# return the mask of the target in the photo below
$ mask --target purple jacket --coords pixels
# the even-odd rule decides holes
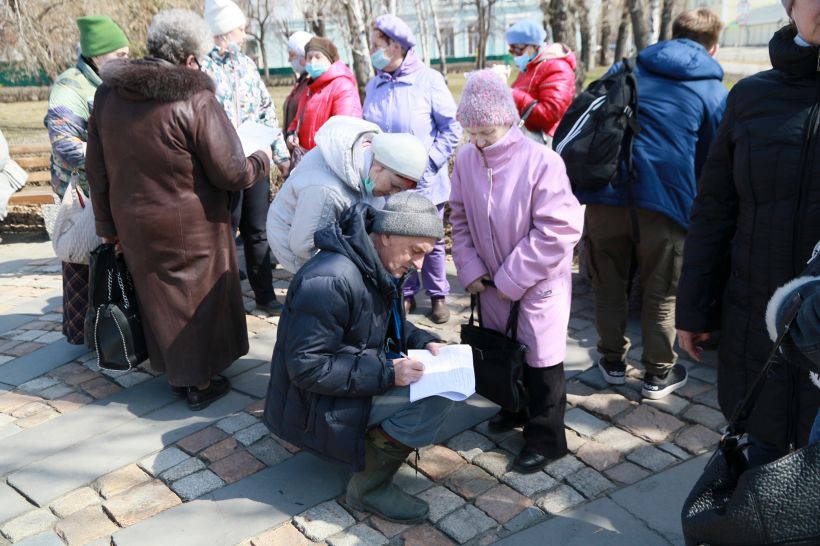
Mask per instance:
[[[583,212],[572,192],[562,159],[552,150],[525,137],[517,127],[512,127],[500,141],[481,150],[470,144],[463,145],[456,157],[450,201],[453,244],[452,252],[460,281],[465,287],[484,275],[490,275],[497,287],[482,291],[481,300],[484,326],[503,331],[512,305],[499,297],[499,291],[512,301],[521,300],[517,341],[528,345],[527,363],[533,367],[547,367],[561,363],[565,359],[567,326],[570,315],[573,248],[580,238],[583,225]]]
[[[456,104],[440,73],[424,66],[412,48],[407,54],[403,63],[393,74],[381,71],[367,83],[363,109],[363,118],[378,125],[385,133],[411,133],[421,140],[429,152],[429,165],[417,188],[420,193],[437,205],[446,202],[450,194],[450,182],[448,174],[448,162],[461,138],[462,130],[455,118]]]

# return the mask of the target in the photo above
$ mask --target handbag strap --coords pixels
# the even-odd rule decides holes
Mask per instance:
[[[506,326],[505,327],[504,334],[517,341],[518,316],[520,309],[520,300],[513,302]],[[470,326],[475,325],[475,313],[477,309],[478,326],[484,328],[482,317],[480,299],[480,294],[471,294],[471,311],[469,321]],[[491,287],[495,287],[494,281],[484,281],[484,284]]]
[[[525,123],[538,103],[538,100],[534,100],[526,107],[519,121],[518,126],[520,128],[524,127]]]

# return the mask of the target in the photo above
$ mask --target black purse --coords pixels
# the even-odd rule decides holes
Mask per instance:
[[[529,348],[525,345],[517,342],[517,325],[520,302],[513,303],[509,318],[504,333],[484,327],[481,317],[480,297],[474,293],[471,297],[471,312],[469,323],[461,325],[461,343],[470,345],[472,350],[477,393],[502,407],[508,411],[518,413],[527,407],[528,398],[524,383],[525,356]],[[475,313],[477,309],[478,324],[475,323]]]
[[[682,511],[682,527],[686,545],[743,546],[778,544],[801,545],[820,544],[820,444],[814,444],[795,451],[770,463],[749,468],[745,452],[748,446],[745,431],[745,425],[761,391],[767,374],[773,363],[778,350],[789,329],[788,321],[760,374],[747,395],[739,406],[718,446],[685,502]],[[798,309],[793,309],[792,319]]]
[[[136,296],[132,279],[122,255],[117,255],[114,244],[102,244],[90,254],[90,306],[84,324],[86,343],[97,354],[97,363],[100,368],[121,371],[129,370],[148,358],[142,323],[137,308]]]

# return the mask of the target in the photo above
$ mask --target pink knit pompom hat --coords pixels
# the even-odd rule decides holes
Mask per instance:
[[[497,73],[490,69],[485,69],[467,73],[467,79],[456,114],[457,119],[462,126],[471,127],[511,126],[519,120],[519,115],[512,96],[511,90]]]

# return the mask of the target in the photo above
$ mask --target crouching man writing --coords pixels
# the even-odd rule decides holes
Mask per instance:
[[[400,287],[408,271],[420,268],[424,258],[445,233],[435,205],[416,193],[402,192],[389,197],[382,211],[361,203],[346,210],[337,223],[316,233],[314,242],[320,251],[297,272],[291,283],[279,325],[271,366],[271,379],[266,401],[265,422],[272,431],[285,440],[328,459],[351,465],[356,472],[348,483],[346,501],[352,509],[373,512],[392,522],[407,523],[422,521],[430,510],[426,503],[392,485],[392,477],[413,449],[432,443],[454,402],[437,396],[409,402],[409,385],[423,376],[423,364],[405,357],[407,350],[425,348],[436,354],[443,344],[437,337],[406,322]]]

